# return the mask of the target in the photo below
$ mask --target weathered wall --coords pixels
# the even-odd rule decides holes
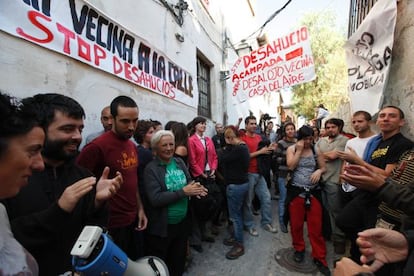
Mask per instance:
[[[390,70],[389,81],[384,96],[384,105],[393,105],[398,106],[405,112],[406,118],[406,125],[403,129],[403,133],[407,135],[410,139],[414,140],[414,64],[414,49],[413,45],[414,41],[414,1],[410,0],[399,0],[397,7],[398,7],[397,20],[395,32],[393,54],[393,59]]]
[[[192,107],[159,95],[115,76],[92,67],[66,56],[41,47],[21,39],[0,31],[0,89],[18,97],[24,97],[43,92],[61,93],[73,97],[81,103],[87,114],[84,135],[101,129],[99,118],[102,107],[108,105],[113,98],[121,94],[133,97],[139,105],[141,119],[153,119],[158,120],[165,124],[169,120],[188,122],[197,115],[197,107]],[[226,82],[220,81],[220,71],[226,68],[227,50],[223,42],[225,38],[224,33],[225,29],[223,21],[225,12],[220,5],[221,1],[213,1],[208,11],[199,0],[186,0],[190,7],[184,14],[184,23],[181,27],[176,23],[171,14],[160,2],[149,0],[142,1],[130,0],[115,1],[89,0],[88,2],[134,34],[149,42],[154,47],[161,51],[175,63],[190,73],[194,77],[193,84],[197,90],[197,52],[201,54],[212,66],[211,71],[211,102],[212,112],[208,127],[208,133],[213,134],[213,121],[223,121],[223,115],[228,108],[226,100],[228,94]],[[177,32],[184,37],[184,42],[179,42],[175,36]],[[247,6],[247,1],[237,0],[237,6]],[[167,0],[172,6],[179,1]],[[246,21],[246,18],[238,18],[239,22]]]

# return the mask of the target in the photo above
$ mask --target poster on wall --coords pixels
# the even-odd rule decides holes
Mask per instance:
[[[397,12],[396,5],[396,1],[382,0],[378,0],[375,4],[354,34],[349,38],[344,47],[346,52],[346,56],[348,69],[348,89],[351,102],[351,111],[364,110],[374,115],[379,109],[382,103],[382,97],[388,78],[391,61]]]
[[[170,59],[162,52],[146,41],[133,33],[94,7],[82,0],[53,1],[49,0],[38,1],[20,0],[0,1],[0,30],[77,60],[128,81],[153,92],[193,107],[197,107],[198,101],[198,93],[194,86],[194,79],[192,75]]]
[[[309,33],[307,27],[303,26],[286,35],[279,38],[239,58],[235,63],[231,69],[231,80],[233,84],[232,96],[236,98],[239,103],[256,96],[260,96],[270,92],[276,92],[283,88],[289,87],[314,80],[316,76],[314,68],[314,62],[311,49]]]

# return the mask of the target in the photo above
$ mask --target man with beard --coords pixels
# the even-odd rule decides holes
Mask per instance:
[[[324,157],[326,165],[326,172],[322,175],[323,189],[322,198],[324,206],[328,211],[331,222],[332,234],[332,239],[333,241],[335,254],[342,255],[345,251],[345,235],[335,224],[335,219],[340,210],[338,203],[338,189],[340,186],[340,173],[342,165],[342,160],[339,158],[338,151],[343,151],[348,138],[340,134],[342,130],[342,120],[335,118],[330,118],[325,123],[325,128],[327,136],[319,140],[317,146],[320,152]]]
[[[147,225],[147,219],[141,201],[138,189],[138,178],[137,174],[138,160],[136,146],[130,139],[133,135],[137,126],[139,110],[137,105],[134,100],[126,96],[118,96],[110,103],[111,114],[113,118],[112,130],[103,134],[85,146],[79,155],[77,160],[78,164],[87,168],[97,175],[98,175],[106,165],[111,168],[111,172],[120,171],[122,174],[124,182],[117,194],[109,201],[109,215],[108,226],[109,232],[117,245],[127,254],[130,259],[136,259],[142,250],[142,246],[136,238],[140,236],[135,231],[141,231],[145,229]]]
[[[83,119],[85,115],[83,108],[74,99],[58,94],[39,94],[22,101],[26,105],[34,105],[42,121],[42,125],[45,130],[46,138],[42,154],[45,164],[45,169],[40,172],[33,172],[28,184],[17,196],[6,201],[6,207],[10,218],[12,230],[16,238],[35,258],[39,265],[39,275],[58,275],[71,270],[71,260],[70,251],[84,226],[88,224],[99,224],[105,216],[105,211],[102,207],[104,202],[118,190],[122,182],[122,176],[117,171],[113,179],[108,179],[109,168],[105,168],[100,179],[95,186],[96,180],[89,171],[76,165],[73,160],[77,154],[83,127]]]

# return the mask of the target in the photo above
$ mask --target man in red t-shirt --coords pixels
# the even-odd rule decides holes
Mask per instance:
[[[138,190],[138,179],[137,175],[138,159],[136,145],[129,139],[133,136],[138,120],[138,107],[134,100],[126,96],[117,96],[111,103],[110,107],[113,120],[112,130],[103,134],[85,146],[79,155],[77,161],[80,165],[88,169],[97,175],[101,172],[103,167],[108,166],[111,174],[115,174],[118,170],[122,175],[123,179],[123,184],[117,193],[109,202],[109,209],[108,228],[111,235],[115,242],[121,249],[125,251],[130,259],[135,259],[142,250],[142,245],[136,239],[135,231],[141,231],[145,229],[147,225],[147,220],[140,197]]]
[[[253,236],[258,236],[255,226],[252,211],[252,202],[255,192],[259,199],[261,208],[261,224],[263,229],[272,233],[276,233],[278,231],[272,225],[271,196],[264,177],[259,172],[257,162],[257,156],[264,154],[271,154],[276,147],[272,144],[269,146],[265,146],[258,150],[259,142],[263,139],[256,133],[257,123],[255,116],[248,116],[245,120],[245,124],[246,134],[241,138],[248,146],[250,154],[250,161],[248,170],[249,186],[249,191],[246,200],[246,206],[244,210],[244,223],[249,232]]]

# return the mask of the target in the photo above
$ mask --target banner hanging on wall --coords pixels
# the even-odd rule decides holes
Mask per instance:
[[[247,55],[240,57],[233,66],[231,70],[231,78],[233,85],[233,91],[232,95],[237,98],[238,102],[243,102],[252,97],[263,95],[270,92],[276,92],[282,88],[289,87],[314,80],[316,76],[314,69],[314,63],[310,43],[310,37],[306,27],[300,27],[300,28],[265,45],[251,52]]]
[[[351,102],[351,108],[352,112],[363,110],[375,115],[382,103],[382,97],[388,78],[389,70],[391,62],[397,11],[396,5],[396,1],[382,0],[378,0],[356,31],[345,44],[346,57],[348,66],[348,80],[349,84],[348,88]]]
[[[0,30],[59,53],[63,54],[128,81],[158,94],[172,99],[193,107],[198,105],[198,93],[194,88],[194,80],[192,75],[171,60],[163,53],[97,9],[81,0],[54,1],[48,0],[39,1],[19,0],[0,1]]]

